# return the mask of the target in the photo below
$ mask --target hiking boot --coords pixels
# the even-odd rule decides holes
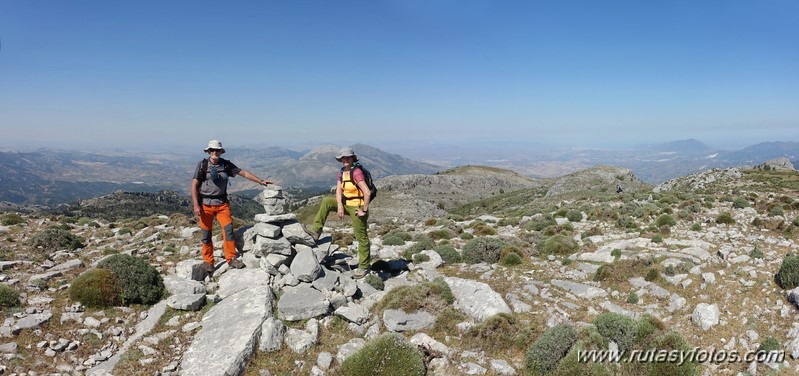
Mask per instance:
[[[320,237],[321,233],[314,230],[312,226],[307,225],[303,224],[302,226],[305,232],[312,237],[314,241],[318,241]]]
[[[365,276],[369,274],[369,270],[367,269],[357,268],[353,273],[353,277],[356,279],[360,279],[365,277]]]
[[[238,259],[234,258],[228,262],[229,267],[235,269],[240,269],[245,268],[245,265]]]
[[[212,280],[215,269],[214,265],[206,263],[204,263],[204,269],[206,272],[210,280],[211,278]]]

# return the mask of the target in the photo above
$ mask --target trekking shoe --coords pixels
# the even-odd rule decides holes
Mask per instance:
[[[215,269],[214,265],[206,263],[204,263],[204,269],[209,277],[210,280],[211,278],[212,280]]]
[[[228,263],[229,267],[235,269],[240,269],[245,268],[245,265],[239,259],[233,258],[235,259],[231,259]]]
[[[365,277],[365,276],[369,274],[369,270],[367,269],[357,268],[353,273],[353,277],[356,279],[360,279]]]
[[[321,233],[314,230],[311,226],[304,224],[302,226],[305,232],[312,237],[314,241],[318,241],[320,237]]]

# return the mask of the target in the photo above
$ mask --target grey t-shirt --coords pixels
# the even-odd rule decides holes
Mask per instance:
[[[231,162],[220,158],[216,165],[208,161],[208,169],[205,173],[204,179],[200,179],[200,170],[204,161],[199,162],[196,167],[193,178],[201,181],[198,192],[202,196],[202,205],[221,205],[227,201],[226,195],[227,191],[228,179],[234,177],[240,173],[241,169]]]

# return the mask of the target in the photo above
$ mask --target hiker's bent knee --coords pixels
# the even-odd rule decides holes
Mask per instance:
[[[204,244],[210,244],[211,242],[211,232],[212,231],[208,230],[201,229],[200,234],[201,232],[201,243]]]

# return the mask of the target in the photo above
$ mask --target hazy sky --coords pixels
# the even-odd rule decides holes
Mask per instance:
[[[762,141],[799,141],[799,2],[794,0],[584,1],[425,0],[147,1],[1,0],[0,9],[0,145],[204,145],[210,138],[220,138],[226,145],[281,145],[358,142],[381,146],[426,140],[472,143],[506,141],[575,146],[615,145],[696,138],[713,145],[747,145]]]

